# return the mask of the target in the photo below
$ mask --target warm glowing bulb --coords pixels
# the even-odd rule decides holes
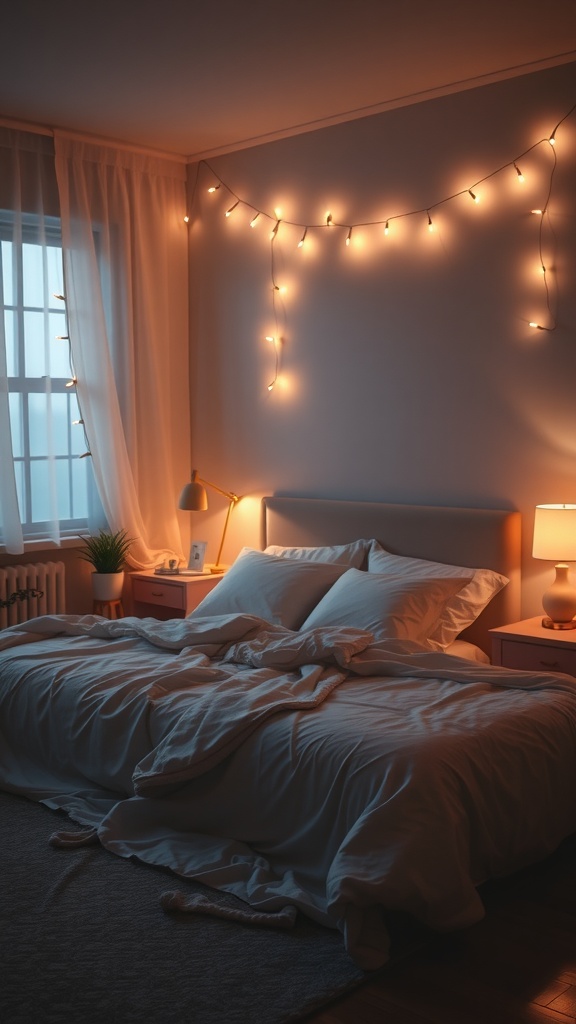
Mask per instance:
[[[469,189],[469,194],[474,202],[477,203],[479,202],[479,198],[477,194],[472,191],[472,189]]]
[[[183,218],[185,223],[188,223],[190,218],[189,219],[189,215],[186,214]]]
[[[428,218],[428,228],[429,232],[433,232],[434,228],[431,218],[429,213],[427,214]]]
[[[531,213],[537,215],[541,215],[543,214],[543,210],[539,209],[533,209],[532,208]]]
[[[301,238],[298,243],[298,248],[302,248],[304,245],[307,233],[307,229],[306,227]]]
[[[516,171],[518,178],[519,182],[524,182],[525,179],[521,171],[518,166],[514,162],[514,167]]]
[[[532,328],[537,329],[542,329],[541,325],[540,325],[536,322],[529,322],[529,326]]]
[[[218,189],[220,188],[220,184],[216,184],[209,187],[208,190],[209,193],[213,193]]]
[[[280,219],[282,215],[282,211],[280,207],[275,207],[275,209],[274,211],[277,219]]]
[[[65,386],[69,388],[76,386],[77,382],[77,378],[73,377],[70,381],[67,382]]]
[[[266,336],[265,339],[266,340],[271,343],[274,343],[275,341],[275,337],[273,336]]]
[[[260,212],[257,212],[250,222],[250,228],[254,228],[260,216]]]
[[[556,141],[555,138],[555,133],[553,132],[551,136],[550,136],[548,140],[550,145],[553,146],[554,146]]]
[[[345,241],[346,246],[349,246],[350,244],[352,231],[352,227],[350,227]]]
[[[238,200],[226,211],[225,216],[228,217],[231,215],[234,210],[239,204],[239,200]]]
[[[389,233],[389,221],[387,220],[385,224],[384,230],[384,234],[387,236]]]
[[[333,218],[331,213],[327,211],[326,216],[326,225],[330,227],[334,226],[333,225]]]

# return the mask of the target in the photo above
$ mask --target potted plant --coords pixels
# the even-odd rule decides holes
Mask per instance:
[[[124,578],[124,569],[126,556],[132,543],[132,539],[126,536],[126,530],[119,530],[113,533],[108,532],[101,529],[97,536],[83,538],[84,547],[80,554],[80,558],[90,563],[94,568],[92,575],[92,589],[94,599],[102,601],[117,600],[121,596]]]

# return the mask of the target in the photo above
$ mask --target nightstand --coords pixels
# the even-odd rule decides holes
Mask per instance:
[[[152,617],[163,620],[174,618],[183,618],[196,608],[201,601],[221,580],[223,574],[207,574],[190,576],[178,575],[159,575],[152,571],[130,573],[132,592],[133,614],[138,617]]]
[[[576,629],[559,631],[546,628],[541,625],[542,614],[516,623],[490,630],[492,645],[492,663],[510,668],[535,671],[556,671],[576,676]]]

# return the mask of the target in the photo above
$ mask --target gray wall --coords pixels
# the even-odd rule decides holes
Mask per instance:
[[[492,175],[550,133],[576,101],[576,64],[570,64],[227,155],[209,162],[222,180],[243,202],[228,219],[223,215],[234,199],[223,185],[210,196],[211,173],[206,166],[190,167],[192,460],[207,479],[249,497],[234,514],[224,560],[230,561],[242,543],[257,545],[257,497],[265,493],[520,509],[524,521],[523,613],[537,614],[540,594],[553,574],[549,563],[534,562],[530,553],[534,504],[576,500],[576,287],[576,111],[557,130],[557,159],[544,252],[557,326],[555,332],[535,331],[527,325],[532,318],[550,324],[540,268],[538,218],[529,211],[546,203],[554,154],[546,142],[518,161],[526,180],[522,186],[512,165]],[[356,224],[430,207],[487,175],[477,206],[466,193],[430,210],[436,229],[430,236],[425,212],[391,221],[387,239],[379,228],[355,229],[348,248],[341,228],[309,230],[310,247],[297,249],[301,229],[281,223],[274,247],[275,280],[288,286],[287,295],[272,307],[270,220],[250,229],[250,205],[299,224],[322,222],[328,209],[339,222]],[[191,528],[196,539],[209,539],[209,561],[223,523],[224,500],[214,496],[209,513],[195,515]],[[282,380],[271,393],[266,389],[275,369],[267,334],[283,335]]]

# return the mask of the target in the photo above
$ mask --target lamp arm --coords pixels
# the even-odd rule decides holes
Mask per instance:
[[[199,477],[196,477],[199,483],[208,486],[227,498],[233,506],[240,500],[238,496],[233,492],[229,492],[222,489],[210,482],[206,480]]]
[[[226,515],[223,531],[219,548],[215,565],[217,568],[220,564],[220,560],[224,544],[231,511],[239,499],[234,495],[230,501]]]

